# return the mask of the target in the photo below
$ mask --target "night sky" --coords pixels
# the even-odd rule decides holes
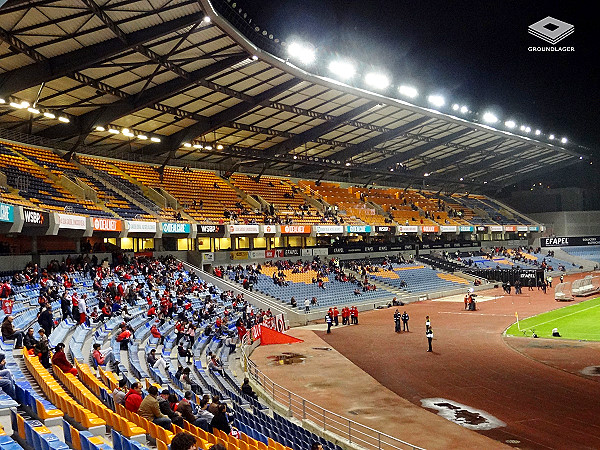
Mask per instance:
[[[570,145],[579,144],[586,146],[589,150],[576,149],[600,157],[600,74],[598,58],[600,51],[600,36],[597,25],[591,26],[593,13],[590,6],[581,2],[455,1],[429,0],[425,2],[397,0],[346,1],[316,0],[291,1],[237,0],[237,5],[253,19],[253,23],[281,40],[289,42],[295,37],[309,41],[316,49],[319,72],[325,73],[328,62],[337,54],[355,60],[362,74],[372,69],[384,71],[391,77],[394,88],[400,84],[410,84],[418,88],[421,96],[436,92],[445,95],[448,103],[466,104],[475,112],[494,111],[503,122],[509,118],[549,133],[569,137]],[[528,46],[552,46],[527,32],[528,26],[548,16],[575,25],[575,32],[556,45],[574,47],[575,52],[529,52]],[[363,83],[357,74],[356,86]]]

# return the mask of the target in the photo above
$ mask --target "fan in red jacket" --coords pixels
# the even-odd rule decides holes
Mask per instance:
[[[160,339],[159,340],[159,345],[165,344],[164,343],[164,338],[158,329],[159,328],[155,325],[157,324],[153,324],[150,330],[150,332],[154,338]]]
[[[68,361],[64,352],[65,345],[62,343],[60,343],[56,346],[54,354],[52,358],[52,364],[56,366],[60,369],[65,373],[70,373],[76,376],[78,375],[77,369],[73,367],[69,361]]]
[[[137,413],[137,412],[142,401],[142,385],[138,382],[134,382],[131,387],[131,388],[126,395],[124,399],[124,405],[126,409],[132,412]]]

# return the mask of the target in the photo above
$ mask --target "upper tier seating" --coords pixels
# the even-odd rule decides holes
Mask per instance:
[[[560,249],[573,256],[598,263],[600,263],[600,246],[596,245],[592,245],[588,246],[583,246],[563,247]]]
[[[393,268],[391,271],[388,267],[378,266],[379,272],[372,271],[368,273],[374,279],[379,280],[410,293],[414,293],[433,292],[465,288],[470,284],[467,280],[453,275],[442,272],[436,270],[422,265],[408,264],[393,264]],[[407,284],[403,288],[403,282]]]
[[[111,214],[100,209],[92,201],[75,198],[69,191],[55,184],[46,176],[42,170],[30,161],[16,153],[11,147],[0,143],[0,166],[7,177],[8,185],[19,190],[19,195],[42,208],[62,212],[72,212],[78,214],[111,217]]]

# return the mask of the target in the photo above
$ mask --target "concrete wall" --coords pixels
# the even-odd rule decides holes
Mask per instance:
[[[551,212],[530,214],[530,218],[545,224],[547,228],[548,234],[552,234],[558,236],[596,236],[600,235],[600,211],[564,211],[560,212]]]

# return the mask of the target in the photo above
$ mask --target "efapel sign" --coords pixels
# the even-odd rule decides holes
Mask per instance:
[[[286,226],[281,226],[281,234],[310,234],[311,232],[311,226],[309,225],[284,225]]]
[[[122,231],[122,222],[116,219],[100,218],[94,218],[92,222],[94,231],[118,232]]]

